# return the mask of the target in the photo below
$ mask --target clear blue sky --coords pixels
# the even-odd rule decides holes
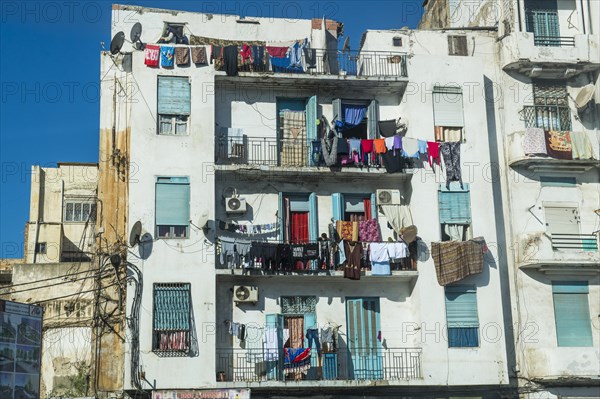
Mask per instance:
[[[0,58],[1,99],[0,108],[0,188],[0,257],[22,257],[24,228],[28,218],[31,165],[54,166],[56,162],[98,162],[99,103],[98,92],[100,43],[104,42],[107,48],[110,42],[111,1],[72,1],[58,2],[36,1],[1,1],[0,43],[2,51]],[[266,17],[309,18],[324,16],[345,23],[345,35],[350,37],[351,49],[357,49],[363,31],[367,29],[391,29],[406,26],[415,28],[422,13],[422,0],[372,1],[272,1],[123,1],[119,3],[171,9]]]

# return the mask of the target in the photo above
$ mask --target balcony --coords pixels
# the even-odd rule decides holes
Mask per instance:
[[[532,232],[528,234],[522,235],[517,253],[517,262],[520,268],[527,269],[535,269],[548,274],[595,274],[600,273],[600,253],[598,249],[598,237],[593,234],[555,234],[549,235],[544,232]]]
[[[216,139],[215,167],[217,171],[226,172],[231,171],[253,175],[261,172],[268,173],[270,177],[279,174],[286,177],[292,177],[309,173],[318,174],[320,178],[325,178],[339,179],[345,176],[350,178],[366,174],[383,176],[393,176],[397,178],[411,172],[413,165],[411,159],[402,157],[403,165],[403,173],[387,173],[380,156],[370,158],[364,163],[343,165],[339,164],[328,168],[322,161],[315,163],[308,157],[312,150],[305,140],[281,139],[274,137],[249,137],[245,136],[241,138]]]
[[[530,32],[514,32],[502,39],[502,49],[503,69],[525,75],[534,78],[559,79],[567,79],[580,74],[594,71],[600,68],[600,38],[596,35],[575,35],[571,37],[566,37],[558,35],[552,36],[536,36]]]
[[[384,51],[346,51],[315,49],[308,49],[314,52],[314,60],[308,61],[304,55],[302,61],[298,66],[276,64],[273,60],[284,60],[271,58],[271,62],[261,65],[246,64],[238,66],[238,76],[232,77],[217,74],[216,81],[228,81],[233,79],[237,83],[253,83],[260,82],[263,87],[271,85],[294,87],[301,85],[314,85],[320,88],[333,87],[341,81],[350,88],[361,88],[396,91],[400,88],[405,88],[408,81],[407,62],[407,57],[404,53]]]
[[[517,131],[507,136],[507,156],[508,162],[511,167],[524,167],[536,173],[540,172],[557,171],[573,173],[582,173],[598,166],[599,153],[599,144],[597,139],[593,136],[593,132],[586,131],[592,147],[592,159],[563,159],[553,158],[546,155],[540,154],[529,155],[525,153],[524,145],[525,131]],[[567,114],[568,110],[560,107],[540,106],[532,106],[530,107],[525,107],[522,115],[524,118],[527,126],[538,126],[543,129],[548,130],[552,130],[559,127],[563,124],[570,127],[570,114]],[[548,117],[551,113],[552,117]]]
[[[283,371],[283,351],[280,351],[279,360],[267,362],[263,360],[263,349],[221,348],[216,349],[216,359],[217,382],[233,387],[250,386],[262,386],[267,382],[279,383],[283,386],[287,385],[314,386],[317,380],[320,388],[337,387],[349,384],[356,385],[372,385],[374,381],[381,381],[391,385],[402,385],[414,380],[422,379],[421,360],[422,348],[356,348],[351,351],[346,348],[337,352],[322,353],[320,361],[321,366],[312,366],[305,375],[300,373],[286,375]],[[312,358],[311,365],[319,364]]]

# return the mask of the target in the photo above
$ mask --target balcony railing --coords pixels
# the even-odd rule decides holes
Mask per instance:
[[[534,36],[534,46],[561,47],[575,47],[575,37],[551,36]]]
[[[522,113],[522,117],[525,122],[525,127],[530,128],[534,127],[541,128],[545,130],[566,131],[571,130],[571,113],[568,106],[548,105],[535,105],[533,106],[524,106]]]
[[[596,236],[592,234],[551,234],[552,248],[555,250],[582,251],[598,251],[598,242]]]
[[[287,65],[274,61],[258,64],[249,63],[238,66],[238,72],[282,73],[349,76],[366,77],[407,77],[407,71],[406,54],[396,52],[376,51],[346,51],[315,49],[308,49],[309,58],[306,52],[302,53],[301,62],[295,65]],[[274,59],[279,61],[284,59]]]
[[[355,348],[351,351],[347,349],[336,352],[322,353],[320,360],[320,367],[318,359],[311,359],[311,367],[306,374],[296,373],[286,375],[283,371],[283,350],[280,351],[279,360],[271,361],[264,361],[263,349],[217,348],[216,353],[217,382],[232,382],[293,381],[303,380],[312,381],[343,380],[350,381],[372,380],[403,381],[422,379],[421,360],[422,348]],[[310,356],[318,356],[315,349]]]

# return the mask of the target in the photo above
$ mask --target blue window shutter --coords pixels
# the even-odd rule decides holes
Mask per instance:
[[[342,108],[341,103],[341,99],[333,99],[332,103],[333,117],[333,121],[338,120],[343,121]]]
[[[334,220],[343,220],[344,216],[344,201],[343,194],[339,193],[333,193],[332,196],[332,216]]]
[[[177,115],[190,115],[191,111],[191,89],[189,77],[158,76],[158,114]]]
[[[283,242],[284,238],[285,224],[285,215],[284,202],[283,193],[279,192],[278,211],[279,234],[279,238],[280,242]]]
[[[593,346],[590,315],[588,299],[588,287],[587,282],[553,282],[553,295],[557,342],[558,346],[565,347],[589,347]]]
[[[379,117],[379,105],[377,100],[372,100],[369,105],[367,110],[368,118],[368,127],[367,125],[368,137],[369,139],[373,139],[377,138]]]
[[[315,193],[311,193],[309,197],[309,241],[316,241],[318,237],[318,216],[317,201],[317,197]]]
[[[156,201],[155,205],[156,209],[156,225],[183,226],[188,226],[189,222],[190,208],[190,187],[188,182],[178,182],[177,178],[171,178],[171,181],[164,178],[160,178],[156,184]]]
[[[459,183],[455,182],[451,182],[449,191],[444,184],[441,184],[438,192],[439,208],[440,223],[457,224],[471,224],[471,218],[469,184],[465,183],[463,185],[463,189],[461,189]]]
[[[154,330],[190,330],[190,317],[191,313],[190,296],[190,284],[154,284]]]
[[[476,289],[472,286],[456,285],[458,286],[447,286],[445,290],[446,314],[447,324],[448,328],[461,327],[478,327],[479,325],[477,311]]]
[[[377,210],[376,195],[377,194],[373,193],[371,195],[371,218],[375,219],[378,217]]]
[[[306,102],[306,134],[308,153],[308,165],[312,165],[314,163],[312,161],[311,148],[312,141],[317,139],[317,117],[318,109],[317,96],[311,96]]]

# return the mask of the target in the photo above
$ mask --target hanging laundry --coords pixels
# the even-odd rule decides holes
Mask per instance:
[[[324,160],[326,166],[333,166],[337,164],[338,144],[338,137],[334,136],[331,140],[324,138],[321,139],[322,148],[322,152]]]
[[[364,164],[373,163],[375,154],[374,151],[373,139],[363,139],[361,141],[362,161]],[[368,158],[371,157],[371,159]]]
[[[279,358],[278,330],[276,327],[265,327],[264,332],[264,338],[263,342],[264,348],[264,361],[277,361]]]
[[[224,47],[223,52],[223,60],[225,69],[227,76],[237,76],[238,72],[238,63],[237,65],[238,57],[238,47],[234,45]]]
[[[153,67],[157,67],[159,65],[160,51],[160,47],[155,45],[147,44],[144,51],[145,59],[145,65]]]
[[[264,361],[263,339],[264,333],[264,329],[251,326],[246,326],[246,337],[244,341],[245,342],[246,358],[247,363],[259,363]]]
[[[463,188],[462,178],[461,174],[460,155],[460,142],[448,142],[446,143],[440,143],[440,151],[444,159],[444,163],[446,168],[446,186],[448,190],[451,181],[459,181],[461,188]]]
[[[348,155],[349,153],[349,149],[348,140],[344,138],[339,138],[338,141],[337,150],[337,154],[338,156],[343,155]]]
[[[391,275],[390,260],[390,256],[388,250],[389,243],[370,243],[370,259],[371,265],[372,275]]]
[[[343,241],[346,260],[346,264],[344,268],[344,277],[353,280],[360,280],[361,265],[361,261],[363,253],[363,249],[362,244],[358,242],[354,242],[351,245],[349,241]]]
[[[312,165],[315,166],[321,166],[324,162],[322,144],[320,140],[312,140],[311,143],[311,157]]]
[[[383,154],[387,152],[386,147],[385,139],[374,139],[373,141],[374,145],[375,153],[379,154]]]
[[[359,139],[349,139],[348,144],[349,142],[350,157],[354,163],[358,164],[360,163],[361,155],[361,140]]]
[[[177,65],[189,65],[190,61],[190,51],[188,47],[187,46],[185,47],[176,47],[175,50],[175,61]]]
[[[400,173],[403,171],[405,163],[402,157],[399,152],[395,154],[394,151],[389,151],[381,155],[382,157],[383,163],[387,173]]]
[[[245,63],[249,60],[251,63],[252,61],[252,48],[246,44],[243,44],[241,50],[240,49],[240,53],[242,60],[242,62]]]
[[[315,69],[317,60],[316,53],[316,49],[311,49],[307,47],[303,48],[304,55],[305,69]]]
[[[258,46],[254,45],[253,47],[252,45],[252,52],[253,66],[255,71],[264,71],[265,69],[265,65],[264,46]]]
[[[483,248],[482,243],[470,240],[463,242],[454,241],[442,242],[432,242],[431,247],[431,254],[434,261],[438,283],[443,286],[459,281],[470,275],[481,273],[483,269]]]
[[[576,132],[572,132],[570,133],[572,148],[572,159],[579,159],[583,160],[588,159],[593,159],[593,150],[591,142],[587,133],[583,131]]]
[[[384,139],[387,151],[393,151],[394,147],[394,136],[391,136]]]
[[[301,44],[297,42],[289,47],[289,53],[288,53],[290,61],[289,68],[294,69],[302,69],[302,51],[306,44]]]
[[[426,155],[428,151],[427,148],[427,142],[424,140],[418,140],[417,139],[418,143],[419,154],[424,155]]]
[[[206,49],[203,45],[199,47],[192,47],[191,50],[192,58],[192,62],[195,64],[207,64],[207,56]]]
[[[368,220],[359,222],[359,237],[360,241],[365,242],[374,242],[381,241],[381,237],[380,233],[378,220],[375,218]]]
[[[545,133],[547,154],[551,157],[559,159],[572,160],[572,147],[570,135],[570,132],[566,131],[546,131]]]
[[[284,348],[284,354],[283,371],[285,374],[296,373],[300,373],[307,374],[310,368],[311,350],[310,348]]]
[[[174,65],[174,57],[175,47],[171,46],[161,46],[160,50],[161,54],[161,66],[164,68],[172,68]]]
[[[404,156],[412,158],[419,158],[419,143],[417,139],[404,137],[402,140],[403,154]]]
[[[358,233],[359,235],[358,226],[358,222],[344,221],[337,220],[336,225],[337,233],[342,240],[358,241]]]
[[[544,130],[540,128],[528,128],[525,133],[523,140],[523,148],[525,155],[547,155],[546,142],[545,137]]]
[[[427,142],[427,149],[429,166],[433,168],[433,163],[440,165],[441,160],[440,157],[439,143],[435,142]]]
[[[275,58],[282,58],[286,57],[289,47],[282,47],[266,46],[267,53],[268,53],[270,57]]]

